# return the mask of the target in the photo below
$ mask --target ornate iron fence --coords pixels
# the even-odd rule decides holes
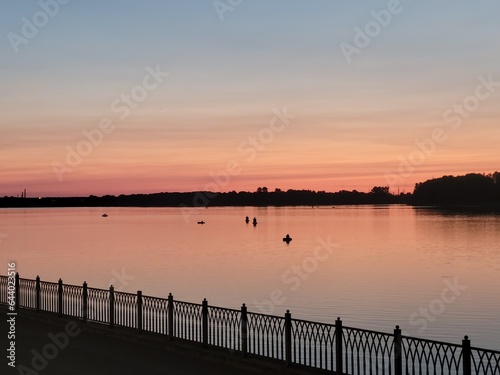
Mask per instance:
[[[56,313],[59,313],[60,308],[62,312],[62,306],[59,306],[59,287],[58,283],[48,282],[40,282],[36,288],[37,291],[39,291],[39,297],[40,303],[39,310]],[[18,292],[21,294],[25,291],[21,290]],[[39,280],[38,276],[36,280]]]
[[[207,328],[208,344],[232,350],[241,351],[241,318],[242,314],[240,310],[229,309],[212,306],[208,306],[208,303],[206,307],[207,311]]]
[[[181,339],[240,352],[244,355],[261,356],[283,361],[289,366],[298,365],[325,370],[339,374],[391,374],[399,375],[444,374],[469,375],[473,374],[490,375],[500,375],[500,351],[471,347],[470,341],[466,335],[461,345],[404,336],[397,325],[393,333],[386,333],[343,326],[339,317],[334,325],[291,318],[289,310],[283,317],[248,312],[245,304],[238,310],[212,306],[205,300],[200,304],[174,300],[172,293],[166,298],[143,296],[141,290],[134,294],[114,291],[113,285],[108,289],[88,288],[86,282],[81,286],[63,284],[61,278],[57,283],[40,281],[39,276],[35,280],[21,279],[16,273],[15,282],[15,307],[54,313],[73,317],[83,320],[106,324],[111,327],[118,326],[164,335],[170,339]],[[0,304],[9,304],[9,277],[0,275]]]
[[[385,333],[348,327],[343,327],[343,345],[345,349],[344,366],[344,372],[351,374],[395,374],[394,364],[394,335]]]
[[[168,312],[169,310],[168,301],[169,300],[155,297],[144,296],[142,308],[143,312],[143,329],[148,332],[151,332],[166,335],[168,334]]]
[[[82,305],[83,301],[83,286],[68,285],[64,285],[62,293],[63,293],[62,302],[63,300],[63,315],[74,316],[72,317],[83,318],[83,309]]]
[[[249,312],[247,315],[247,327],[248,353],[258,355],[264,356],[276,359],[285,360],[285,318],[281,317]]]
[[[291,325],[292,345],[291,362],[332,371],[336,370],[335,358],[336,348],[336,329],[335,325],[319,323],[296,319],[291,319]]]
[[[407,374],[427,374],[434,373],[462,374],[463,370],[462,346],[431,340],[426,340],[403,336],[403,347],[405,362],[405,369]]]
[[[7,298],[8,290],[8,277],[6,276],[1,276],[0,274],[0,303],[3,304],[7,304],[8,302]]]

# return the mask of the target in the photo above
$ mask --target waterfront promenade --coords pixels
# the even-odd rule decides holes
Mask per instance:
[[[5,375],[16,374],[84,375],[146,374],[150,375],[211,374],[217,375],[232,374],[250,375],[255,374],[310,374],[319,372],[285,368],[282,364],[242,357],[240,353],[227,350],[206,349],[195,343],[170,342],[163,337],[150,334],[139,335],[130,330],[117,327],[111,329],[107,326],[94,323],[84,323],[80,320],[65,317],[59,318],[53,314],[20,309],[16,318],[16,369],[7,366],[8,359],[3,355],[0,373]],[[7,314],[7,305],[0,305],[2,342],[5,349],[8,326],[5,318]],[[68,341],[66,346],[62,335],[69,328],[71,334],[75,333],[74,338],[67,335]],[[51,351],[56,347],[51,337],[58,337],[61,348],[57,348],[57,353]],[[44,355],[48,355],[50,359],[46,359]],[[35,355],[33,351],[42,355]]]
[[[213,374],[311,374],[318,373],[363,375],[368,373],[398,375],[423,373],[467,375],[478,374],[500,375],[500,352],[471,346],[471,342],[466,335],[461,343],[448,343],[403,335],[399,325],[390,333],[345,326],[340,317],[332,324],[295,319],[289,310],[282,317],[247,311],[245,303],[237,310],[210,305],[206,299],[200,304],[176,300],[171,293],[164,298],[115,291],[112,285],[109,289],[98,289],[87,286],[85,281],[82,286],[64,284],[62,280],[51,282],[21,278],[17,274],[9,278],[0,274],[0,302],[4,316],[1,329],[6,335],[10,331],[6,306],[18,312],[15,323],[16,343],[16,359],[19,374],[143,374]]]

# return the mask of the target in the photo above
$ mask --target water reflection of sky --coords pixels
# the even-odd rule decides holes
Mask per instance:
[[[439,215],[433,212],[401,206],[387,208],[357,207],[316,208],[306,207],[284,208],[215,208],[185,211],[191,221],[187,224],[178,208],[81,208],[0,210],[0,226],[7,237],[2,238],[0,260],[4,264],[15,259],[21,277],[32,278],[39,274],[42,280],[54,281],[61,277],[65,283],[80,284],[85,280],[90,286],[104,288],[113,283],[115,289],[132,292],[142,290],[145,295],[166,296],[171,291],[177,299],[198,302],[206,297],[211,305],[239,308],[244,301],[250,310],[282,315],[289,308],[294,317],[330,322],[341,316],[345,325],[390,332],[397,323],[407,334],[459,343],[466,333],[472,339],[472,345],[500,349],[500,216]],[[439,303],[444,288],[454,282],[467,287],[449,303]],[[244,223],[245,216],[259,218],[257,227]],[[339,244],[328,252],[320,242]],[[287,232],[294,240],[288,245],[281,240]],[[427,309],[431,314],[429,320],[422,309]],[[196,225],[198,220],[204,220],[206,225]],[[109,218],[100,217],[105,210]],[[448,300],[454,295],[447,292]]]

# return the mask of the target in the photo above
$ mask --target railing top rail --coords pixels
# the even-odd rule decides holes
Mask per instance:
[[[174,303],[180,303],[190,305],[201,307],[202,307],[202,304],[195,303],[184,301],[178,300],[174,300]]]
[[[441,345],[451,346],[455,347],[460,348],[463,346],[459,344],[456,344],[442,341],[427,339],[420,338],[409,336],[401,335],[402,339],[407,339],[415,341],[424,342],[432,344],[436,344]]]
[[[241,310],[237,309],[226,308],[217,306],[209,305],[208,306],[209,308],[223,310],[234,312],[241,312]]]
[[[64,283],[63,286],[66,287],[82,288],[83,290],[83,286],[81,285],[68,284]]]
[[[90,291],[96,291],[105,292],[109,292],[109,289],[104,289],[96,288],[88,287],[87,290]]]
[[[282,320],[286,319],[282,316],[271,315],[259,313],[253,312],[248,311],[247,314],[262,316],[270,318],[284,319]]]
[[[137,296],[137,293],[131,293],[127,292],[115,291],[115,296],[117,295],[121,295],[135,297]]]
[[[486,349],[477,347],[471,347],[471,350],[474,350],[487,352],[492,354],[496,354],[500,355],[500,351],[490,349]]]
[[[316,324],[326,326],[330,326],[334,328],[335,328],[335,324],[312,321],[300,319],[292,318],[291,320],[296,322],[300,322],[312,324]]]
[[[365,329],[358,328],[347,326],[343,326],[343,329],[353,330],[356,331],[360,331],[375,334],[389,336],[394,336],[394,334],[392,333],[377,331]]]
[[[40,281],[40,284],[50,285],[54,285],[56,286],[59,284],[56,282]],[[21,279],[20,277],[20,280],[28,280],[30,279]],[[36,280],[29,280],[31,281],[35,281]]]
[[[143,295],[143,298],[153,299],[158,300],[162,300],[168,302],[168,298],[159,297],[146,295]]]

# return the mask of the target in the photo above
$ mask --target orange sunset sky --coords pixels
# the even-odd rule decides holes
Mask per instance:
[[[489,1],[448,3],[367,1],[354,2],[246,1],[238,5],[218,9],[211,1],[167,2],[109,1],[70,2],[46,9],[36,2],[4,2],[1,6],[0,167],[0,196],[19,194],[26,187],[29,196],[76,196],[202,190],[223,191],[255,190],[259,186],[284,189],[349,190],[369,191],[374,185],[390,185],[392,191],[412,191],[415,183],[443,175],[500,171],[500,68],[500,44],[499,3]]]

